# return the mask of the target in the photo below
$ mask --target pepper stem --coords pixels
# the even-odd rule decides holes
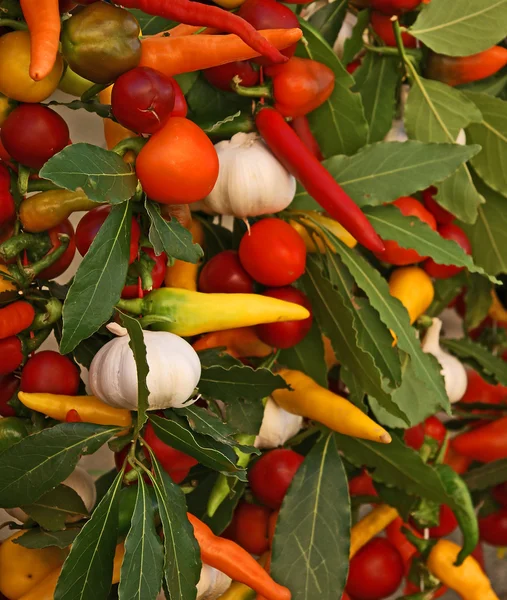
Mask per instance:
[[[131,137],[120,141],[112,150],[114,152],[123,157],[128,151],[132,151],[137,155],[148,141],[147,139],[139,136],[137,137]]]
[[[39,253],[46,254],[51,248],[51,241],[49,237],[46,233],[40,234],[21,233],[10,238],[1,244],[0,245],[0,258],[6,261],[16,257],[21,252],[26,249],[29,249]]]
[[[247,87],[240,85],[241,79],[237,76],[232,79],[231,86],[232,90],[238,94],[245,97],[262,98],[272,98],[272,87],[270,84],[266,84],[257,86]]]
[[[27,356],[38,349],[42,344],[49,336],[53,328],[49,327],[47,329],[43,329],[37,332],[32,338],[22,339],[22,345],[23,355]]]
[[[25,276],[30,282],[38,275],[53,264],[65,253],[70,242],[70,236],[59,233],[58,238],[60,245],[56,249],[50,252],[40,260],[33,264],[23,268]]]
[[[105,84],[95,84],[89,88],[82,94],[80,98],[81,102],[87,102],[91,100],[96,97],[99,93],[110,86],[112,84],[109,83]]]
[[[0,19],[0,27],[7,27],[14,30],[25,31],[29,28],[28,27],[26,23],[12,19],[4,18],[6,19]]]
[[[56,298],[53,297],[46,301],[46,309],[44,313],[37,313],[31,326],[32,331],[46,328],[52,325],[58,321],[62,314],[62,303]]]

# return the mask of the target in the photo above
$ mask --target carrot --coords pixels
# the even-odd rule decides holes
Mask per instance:
[[[29,29],[31,40],[31,60],[29,73],[31,78],[36,81],[41,80],[50,74],[54,66],[58,52],[61,23],[60,22],[59,4],[58,0],[20,0],[22,10]]]
[[[205,69],[235,61],[248,60],[261,55],[251,48],[235,34],[226,35],[192,35],[180,37],[150,37],[142,40],[142,53],[140,65],[153,68],[169,76]],[[277,29],[265,30],[258,32],[278,49],[283,49],[297,42],[302,36],[302,31],[298,28],[292,29]]]
[[[16,335],[30,326],[34,320],[35,312],[31,304],[25,301],[17,301],[5,307],[0,309],[0,339],[2,339]]]

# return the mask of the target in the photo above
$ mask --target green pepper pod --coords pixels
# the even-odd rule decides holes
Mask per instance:
[[[28,421],[15,417],[8,417],[0,419],[0,453],[4,451],[30,434],[27,425]]]

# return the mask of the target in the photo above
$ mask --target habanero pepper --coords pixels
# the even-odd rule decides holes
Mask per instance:
[[[35,311],[31,304],[23,300],[19,300],[5,307],[0,309],[0,340],[14,336],[30,327],[35,317]]]
[[[263,108],[257,113],[256,124],[259,132],[270,149],[277,158],[294,177],[299,180],[308,193],[360,243],[368,249],[375,252],[381,252],[385,249],[383,243],[362,211],[337,183],[329,172],[315,157],[305,145],[279,112],[271,108]]]
[[[194,350],[198,351],[222,347],[226,348],[226,352],[237,358],[255,357],[260,358],[264,358],[268,356],[273,352],[273,348],[260,340],[253,327],[244,327],[242,328],[224,330],[217,332],[212,332],[204,335],[196,341],[193,345]]]
[[[14,200],[10,190],[11,179],[9,171],[3,163],[0,163],[0,226],[11,223],[16,218],[16,210]]]
[[[507,417],[503,417],[490,423],[460,434],[452,439],[451,443],[453,448],[459,453],[471,459],[487,463],[500,459],[507,458]]]

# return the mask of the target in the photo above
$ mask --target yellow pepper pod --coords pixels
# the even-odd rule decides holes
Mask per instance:
[[[257,596],[256,592],[244,584],[237,582],[233,582],[226,592],[219,597],[218,600],[255,600]]]
[[[16,286],[10,279],[5,278],[1,276],[1,273],[9,273],[9,268],[5,265],[0,265],[0,293],[10,291],[17,291],[18,288]]]
[[[197,279],[200,263],[195,264],[186,262],[177,259],[174,264],[166,269],[165,284],[167,287],[184,289],[191,291],[197,291]],[[193,218],[190,229],[194,243],[198,244],[202,247],[205,241],[204,230],[199,220]]]
[[[65,421],[67,414],[72,410],[76,410],[82,422],[92,423],[100,425],[113,425],[128,428],[132,425],[132,416],[130,411],[109,406],[94,396],[71,396],[42,393],[30,393],[20,392],[18,396],[21,402],[28,408],[35,411],[40,412],[51,418],[61,421]]]
[[[468,556],[460,567],[455,566],[456,559],[461,549],[457,544],[447,540],[441,539],[436,544],[431,551],[427,563],[430,572],[444,584],[459,594],[463,600],[500,600],[492,588],[490,581],[475,558]]]
[[[418,267],[405,267],[394,270],[389,280],[389,286],[390,294],[401,302],[408,312],[411,325],[426,311],[433,301],[434,295],[434,287],[431,279],[424,270]]]
[[[364,546],[372,539],[386,528],[392,522],[398,517],[398,512],[393,508],[387,505],[380,505],[375,508],[351,528],[351,533],[349,557],[351,558]]]
[[[385,429],[375,422],[357,407],[346,399],[320,386],[303,372],[283,368],[279,373],[293,390],[280,389],[273,392],[272,397],[278,405],[288,412],[314,420],[321,423],[334,431],[350,436],[382,443],[391,443],[391,437]]]
[[[357,244],[357,240],[351,236],[349,232],[339,223],[335,220],[316,211],[305,211],[297,213],[304,225],[295,221],[289,221],[289,223],[299,234],[305,243],[306,248],[309,253],[315,253],[319,252],[323,254],[326,252],[326,247],[333,252],[337,252],[331,241],[326,235],[325,229],[330,230],[333,234],[350,248],[354,248]],[[317,232],[312,236],[308,231],[309,228]],[[316,222],[322,227],[319,227],[314,223]],[[308,218],[303,217],[307,214]]]
[[[492,289],[492,302],[488,312],[488,316],[497,322],[502,323],[507,323],[507,310],[503,306],[498,297],[497,293]]]
[[[88,211],[100,205],[90,200],[83,191],[52,190],[50,191],[42,192],[25,199],[21,204],[19,214],[24,230],[31,232],[42,232],[58,225],[70,216],[73,212],[80,211]]]

